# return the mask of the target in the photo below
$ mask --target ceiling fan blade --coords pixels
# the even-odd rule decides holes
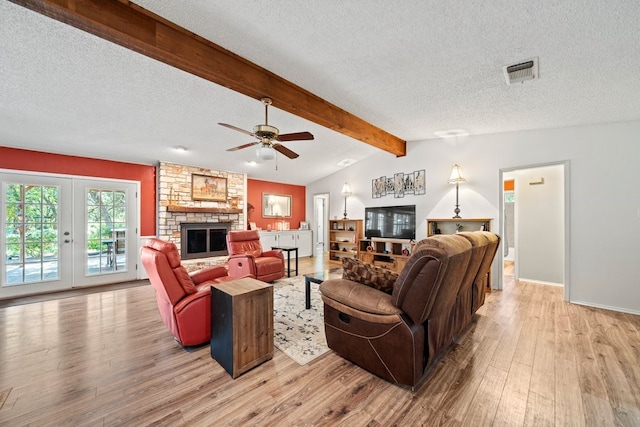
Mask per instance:
[[[296,132],[298,133],[293,133],[283,134],[279,135],[276,139],[280,141],[286,141],[307,140],[312,140],[315,138],[314,137],[311,133],[307,132]]]
[[[218,123],[219,125],[235,130],[248,135],[250,136],[254,136],[254,134],[253,133],[243,129],[237,127],[229,124],[223,123]]]
[[[279,152],[292,160],[300,156],[296,153],[287,148],[280,144],[273,144],[272,147]]]
[[[227,149],[226,151],[238,151],[238,150],[246,148],[259,144],[261,142],[256,141],[251,143],[245,144]]]

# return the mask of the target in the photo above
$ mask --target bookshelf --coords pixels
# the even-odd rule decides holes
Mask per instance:
[[[358,245],[363,236],[363,219],[335,219],[329,221],[329,261],[333,263],[341,263],[343,257],[347,257],[356,258],[358,253]]]

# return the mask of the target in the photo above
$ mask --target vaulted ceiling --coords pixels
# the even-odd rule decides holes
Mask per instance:
[[[640,120],[640,25],[640,6],[633,0],[615,2],[551,1],[533,3],[521,1],[487,2],[392,1],[330,1],[315,2],[201,1],[139,0],[134,3],[111,1],[112,9],[142,7],[202,38],[219,45],[256,65],[269,78],[264,95],[229,89],[224,82],[213,83],[208,75],[219,71],[215,64],[197,70],[156,60],[151,47],[133,50],[104,39],[108,27],[137,28],[128,15],[104,24],[104,34],[94,35],[24,7],[57,9],[54,5],[65,0],[0,2],[0,145],[101,158],[153,164],[159,160],[249,173],[249,177],[304,185],[341,169],[340,160],[360,161],[397,143],[435,138],[434,132],[458,129],[479,134],[634,120]],[[263,105],[255,98],[266,95],[275,99],[268,120],[283,133],[310,131],[316,139],[283,143],[301,156],[294,160],[279,155],[276,162],[257,159],[253,148],[228,153],[225,149],[252,141],[251,137],[216,124],[223,121],[248,130],[264,121]],[[538,56],[540,79],[510,86],[506,85],[502,66]],[[68,3],[79,9],[101,10],[108,1],[80,0]],[[307,97],[291,98],[276,81],[281,78]],[[325,108],[321,115],[310,113],[314,106]],[[175,150],[179,145],[188,149],[182,154]],[[249,160],[259,160],[255,166],[247,165]]]

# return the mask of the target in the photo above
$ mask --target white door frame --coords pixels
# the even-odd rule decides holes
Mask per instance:
[[[537,164],[505,168],[499,169],[499,211],[498,220],[500,224],[498,229],[501,234],[504,227],[504,223],[503,219],[504,215],[504,173],[536,168],[559,165],[563,166],[564,178],[564,270],[563,274],[564,288],[564,301],[570,302],[571,275],[570,272],[570,182],[570,160]],[[504,263],[504,253],[503,248],[498,248],[498,252],[495,261],[498,261],[498,273],[497,289],[503,289]]]
[[[79,286],[98,285],[138,279],[137,264],[139,246],[138,231],[140,227],[140,200],[137,196],[140,192],[140,183],[135,181],[105,178],[14,170],[0,169],[0,174],[14,175],[19,176],[21,181],[27,180],[36,184],[49,185],[57,185],[61,182],[68,182],[68,190],[66,183],[61,189],[59,204],[66,203],[65,210],[61,215],[59,228],[60,254],[61,262],[60,271],[61,280],[31,284],[4,287],[0,292],[0,296],[11,297],[69,289]],[[91,182],[111,188],[126,188],[129,195],[128,204],[131,214],[127,219],[128,228],[126,234],[127,262],[128,270],[113,273],[96,275],[89,279],[84,278],[80,279],[76,270],[80,268],[84,269],[84,263],[78,264],[79,257],[78,253],[85,253],[86,239],[81,237],[86,233],[84,213],[80,214],[78,210],[83,211],[85,204],[74,187],[83,182]],[[0,238],[0,247],[4,248],[4,229]],[[4,260],[0,265],[0,270],[4,271]],[[4,206],[4,201],[0,201],[0,207]],[[0,190],[0,196],[4,197],[4,193]]]
[[[314,232],[313,249],[314,255],[316,246],[319,241],[323,241],[323,252],[328,252],[328,237],[329,239],[328,230],[329,207],[330,193],[318,193],[313,195],[313,228]],[[318,218],[318,205],[321,198],[323,201],[323,207],[322,218]],[[322,222],[322,230],[323,234],[322,239],[319,235],[319,226],[321,220]]]
[[[2,252],[0,262],[0,272],[3,276],[0,280],[0,297],[9,298],[29,294],[53,292],[70,288],[73,281],[72,260],[73,256],[72,231],[73,223],[71,209],[73,202],[73,180],[66,177],[56,176],[43,176],[39,174],[27,174],[20,171],[8,171],[0,170],[0,180],[2,184],[0,191],[0,210],[2,214],[0,221],[0,248]],[[7,226],[5,222],[6,197],[5,190],[5,183],[12,184],[28,184],[42,186],[53,186],[58,187],[57,220],[58,233],[57,240],[58,244],[57,261],[57,277],[31,282],[12,284],[6,283],[5,273],[8,269],[8,262],[5,252]]]
[[[77,178],[74,182],[74,199],[78,201],[74,203],[74,272],[73,287],[79,287],[135,280],[138,278],[136,269],[138,249],[138,223],[137,194],[139,190],[139,183],[129,181],[105,179]],[[121,270],[115,268],[109,272],[98,274],[89,274],[87,270],[87,264],[86,213],[86,203],[79,203],[86,198],[86,188],[96,188],[101,190],[122,191],[127,195],[127,212],[125,238],[125,268]],[[116,246],[112,247],[114,257],[118,256]]]

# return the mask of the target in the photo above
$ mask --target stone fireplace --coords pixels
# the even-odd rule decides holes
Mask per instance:
[[[225,264],[227,258],[225,241],[224,254],[217,250],[200,251],[203,243],[195,243],[198,255],[186,254],[186,248],[183,243],[190,245],[188,241],[184,243],[182,224],[190,224],[191,230],[207,230],[191,233],[196,237],[209,236],[209,243],[212,231],[217,243],[213,246],[219,249],[221,240],[216,240],[220,233],[220,229],[224,230],[226,240],[226,232],[233,230],[246,230],[246,175],[242,173],[236,173],[161,162],[159,168],[159,184],[158,235],[160,239],[171,241],[176,244],[184,261],[183,264],[189,271],[213,265]],[[213,201],[193,200],[192,193],[192,174],[226,178],[227,188],[227,201]],[[208,245],[205,237],[204,246]]]

